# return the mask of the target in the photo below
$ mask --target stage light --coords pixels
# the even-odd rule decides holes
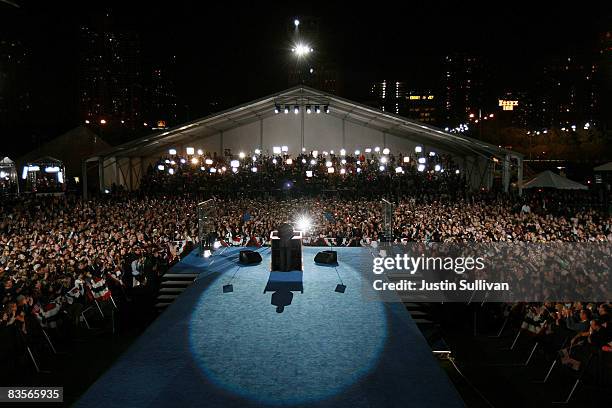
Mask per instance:
[[[238,172],[238,168],[233,167],[232,170],[233,173],[237,173]]]
[[[261,153],[261,150],[257,148],[256,150],[255,148],[255,154],[258,155]]]
[[[434,169],[437,173],[438,172],[442,169],[440,165],[438,164],[437,163],[434,167]]]
[[[26,165],[23,169],[22,174],[22,179],[27,179],[28,172],[28,168]]]
[[[341,168],[340,170],[340,174],[345,174],[346,172],[345,168]]]
[[[198,159],[195,157],[194,156],[191,160],[191,162],[193,165],[197,165],[198,163]]]
[[[315,105],[315,113],[318,114],[320,113],[320,107],[317,105]]]
[[[197,154],[201,156],[202,154],[203,156],[203,151],[202,149],[198,149],[197,152]]]
[[[424,158],[419,158],[418,161],[418,163],[423,164],[427,163],[426,162],[426,159]]]
[[[430,157],[432,157],[436,156],[436,153],[434,151],[430,151],[429,154]]]
[[[315,165],[316,164],[316,160],[315,159],[311,159],[310,163],[311,165]]]
[[[258,171],[257,167],[252,167],[251,170],[254,174],[255,173]]]
[[[311,178],[313,175],[313,171],[309,170],[307,170],[306,173],[306,177]]]
[[[384,153],[382,154],[388,155],[390,153],[390,149],[386,148],[384,148],[382,152]]]
[[[419,172],[423,172],[425,169],[425,165],[423,164],[419,164],[417,169],[418,169]]]
[[[294,22],[295,27],[297,28],[299,26],[300,22],[298,19],[295,19]]]
[[[306,216],[304,215],[300,215],[296,221],[296,226],[298,231],[309,231],[312,226],[312,221]]]
[[[322,154],[325,158],[328,154],[328,152],[327,151],[323,151]]]
[[[273,154],[281,154],[281,147],[279,146],[273,146]]]
[[[296,115],[299,114],[299,107],[300,106],[296,105],[294,107],[294,112]]]
[[[211,159],[206,159],[205,162],[206,165],[211,165],[213,164],[213,160]]]
[[[380,165],[379,168],[380,171],[384,171],[385,170],[385,166],[384,165]]]
[[[422,151],[422,147],[420,146],[416,146],[415,149],[415,153],[421,153]]]
[[[281,149],[281,151],[286,153],[287,151],[288,153],[288,146],[282,146]]]
[[[335,169],[333,167],[329,167],[327,170],[329,174],[331,174],[335,172]]]
[[[376,153],[380,152],[380,146],[379,148],[378,146],[374,148],[374,150]]]
[[[186,159],[185,158],[181,158],[180,161],[181,164],[185,164],[186,163]]]
[[[187,147],[186,150],[186,154],[189,155],[193,155],[195,153],[195,149],[192,147]]]
[[[60,170],[61,169],[57,166],[50,166],[52,167],[47,167],[43,170],[47,173],[58,173]]]
[[[306,105],[306,112],[307,114],[311,114],[312,110],[311,111],[311,107],[310,105]]]
[[[176,149],[169,149],[169,154],[172,155],[176,155],[177,153]]]
[[[174,173],[174,169],[172,168],[171,167],[168,171],[170,175],[173,175]]]
[[[85,120],[85,124],[90,124],[90,121],[89,120]]]
[[[272,161],[272,163],[276,165],[277,164],[277,160],[275,157]]]
[[[409,156],[404,156],[403,158],[403,162],[405,163],[409,163]]]
[[[331,161],[327,161],[326,163],[326,167],[330,168],[333,165]]]
[[[280,107],[279,105],[275,105],[274,111],[276,115],[277,114],[280,113]]]
[[[240,166],[240,164],[239,160],[232,160],[230,163],[230,165],[232,168],[236,168]]]
[[[366,148],[365,151],[365,153],[371,153],[372,151],[372,149],[370,148]]]
[[[287,105],[285,105],[284,109],[284,113],[287,114],[289,113],[289,106]]]
[[[340,151],[340,155],[343,156],[347,155],[346,154],[346,151],[343,147]]]
[[[380,162],[384,164],[386,164],[388,160],[386,156],[384,156],[380,158]]]
[[[287,166],[288,165],[292,165],[293,164],[293,160],[290,158],[289,157],[286,161]]]
[[[329,105],[325,105],[324,107],[324,111],[327,115],[329,113],[330,109],[329,110]]]
[[[217,169],[213,167],[214,168],[210,168],[209,171],[211,173],[216,173],[217,171]]]
[[[312,156],[315,158],[318,156],[319,152],[317,150],[313,150],[312,152]]]
[[[239,154],[239,158],[242,159],[243,159],[247,156],[246,155],[244,152],[240,152]]]
[[[359,156],[361,152],[359,151],[361,150],[355,150],[354,154],[357,156]]]
[[[403,171],[402,167],[399,167],[399,166],[395,168],[395,172],[398,173],[402,173]]]

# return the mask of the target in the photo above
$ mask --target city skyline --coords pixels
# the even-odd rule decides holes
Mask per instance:
[[[414,10],[398,8],[395,14],[386,14],[383,22],[374,19],[364,10],[356,9],[351,16],[341,15],[346,11],[336,5],[326,5],[325,9],[281,6],[261,9],[251,6],[231,11],[218,4],[207,12],[180,5],[169,9],[153,6],[121,5],[108,9],[86,10],[78,8],[32,6],[24,4],[19,10],[1,5],[5,17],[12,13],[14,17],[1,31],[2,39],[20,41],[27,49],[32,80],[28,82],[32,100],[31,116],[26,127],[14,130],[46,140],[81,123],[79,96],[82,87],[74,78],[81,78],[83,64],[75,57],[84,54],[78,30],[108,12],[114,19],[113,33],[138,33],[143,60],[153,66],[159,61],[176,58],[174,79],[170,77],[181,113],[174,113],[177,122],[192,119],[284,88],[292,84],[288,75],[291,70],[291,38],[286,27],[296,18],[314,16],[320,23],[314,52],[325,52],[325,61],[316,54],[318,64],[333,66],[332,75],[334,81],[339,77],[338,95],[363,101],[367,100],[372,82],[381,79],[405,80],[407,90],[430,90],[435,88],[444,69],[444,58],[458,54],[485,58],[491,71],[490,92],[500,94],[504,91],[523,92],[536,89],[540,69],[558,59],[596,53],[598,36],[609,22],[609,11],[602,7],[601,13],[591,11],[572,14],[571,24],[559,18],[571,10],[563,7],[548,11],[545,18],[515,11],[504,17],[505,22],[484,18],[467,9],[457,11],[453,7],[437,10],[424,7]],[[150,90],[166,85],[149,83]],[[62,25],[54,21],[53,16],[63,18]],[[24,150],[23,144],[7,150]],[[222,19],[212,20],[213,15],[223,15]],[[35,32],[27,31],[34,26],[39,29]],[[445,98],[437,91],[440,102]],[[148,71],[140,74],[153,76]]]

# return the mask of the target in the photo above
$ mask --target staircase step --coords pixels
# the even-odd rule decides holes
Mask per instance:
[[[164,302],[160,302],[155,304],[155,307],[159,309],[167,307],[172,303]]]
[[[168,294],[178,294],[182,293],[185,289],[186,288],[175,288],[161,287],[159,291],[160,295],[161,293]]]
[[[159,295],[157,298],[158,301],[162,301],[167,300],[173,301],[179,296],[177,295]]]
[[[162,281],[161,284],[162,287],[186,287],[190,285],[193,281],[187,280],[170,280],[166,281]]]
[[[198,277],[199,274],[195,273],[189,273],[179,274],[167,273],[162,276],[162,279],[167,280],[171,280],[169,279],[176,280],[184,280],[189,279],[193,280]]]

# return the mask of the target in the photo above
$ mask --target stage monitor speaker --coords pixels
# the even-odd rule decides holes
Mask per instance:
[[[262,258],[260,254],[257,252],[250,250],[241,250],[239,256],[239,262],[242,264],[249,265],[256,264],[262,262]]]
[[[337,253],[336,251],[328,250],[327,250],[317,253],[314,259],[314,262],[320,264],[325,264],[332,265],[337,263]]]

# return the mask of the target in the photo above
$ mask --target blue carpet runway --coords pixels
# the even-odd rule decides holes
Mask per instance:
[[[338,248],[338,275],[333,267],[315,265],[312,260],[320,248],[308,248],[304,249],[304,271],[280,274],[269,272],[270,252],[260,248],[263,258],[262,264],[238,268],[238,249],[230,249],[207,260],[190,255],[172,273],[203,271],[199,277],[146,331],[132,346],[87,392],[75,405],[81,407],[204,407],[309,406],[326,407],[462,407],[463,402],[435,359],[420,332],[401,303],[384,303],[362,299],[363,270],[369,270],[372,256],[364,248]],[[345,294],[334,291],[341,278],[347,288]],[[233,291],[225,294],[222,287],[231,283]]]

